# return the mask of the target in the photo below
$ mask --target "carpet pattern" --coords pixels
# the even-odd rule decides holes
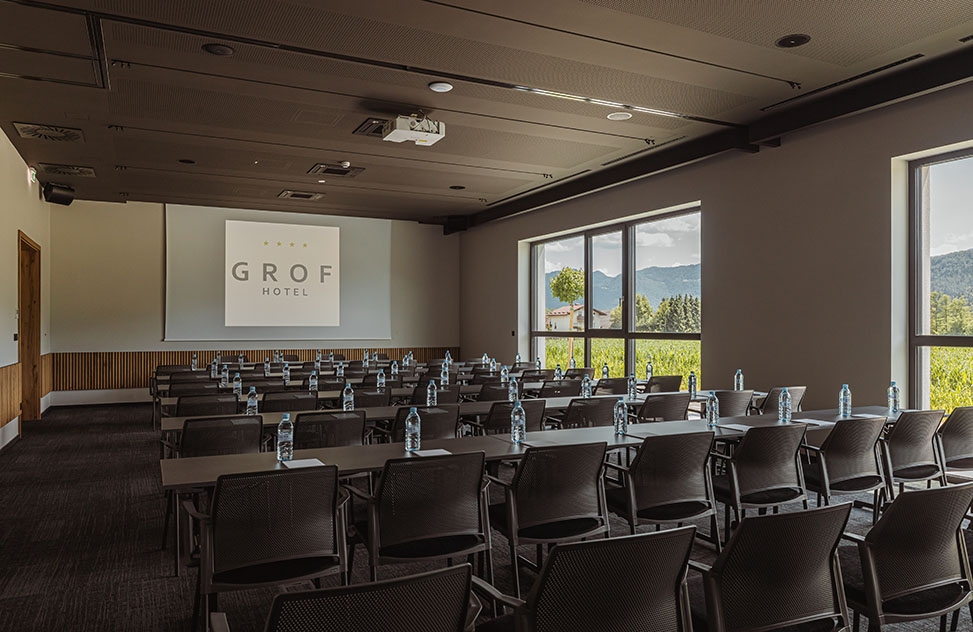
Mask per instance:
[[[0,453],[0,632],[64,630],[82,632],[121,630],[155,631],[189,630],[197,570],[185,569],[180,577],[174,577],[171,549],[160,550],[163,505],[158,460],[158,433],[151,429],[149,404],[53,408],[40,421],[24,424],[23,437]],[[232,632],[262,631],[274,595],[281,590],[308,590],[310,583],[281,589],[263,589],[221,594],[219,608],[227,613]],[[509,552],[503,537],[494,531],[494,559],[496,583],[503,590],[510,592]],[[382,579],[431,569],[431,565],[419,564],[383,568]],[[354,583],[368,581],[367,555],[360,547],[355,556]],[[871,522],[865,510],[853,510],[849,530],[864,534]],[[938,630],[938,619],[884,628],[890,630]],[[693,558],[711,563],[715,556],[712,548],[697,541]],[[960,617],[959,630],[973,630],[968,609]],[[612,532],[619,535],[629,532],[623,521],[613,519]],[[522,578],[526,592],[535,576],[524,570]],[[533,548],[523,546],[521,553],[530,556]],[[325,578],[325,585],[337,584],[336,578]],[[697,526],[708,534],[708,522]]]

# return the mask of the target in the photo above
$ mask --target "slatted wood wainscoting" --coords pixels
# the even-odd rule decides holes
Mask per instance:
[[[173,364],[190,364],[193,350],[183,351],[84,352],[64,353],[53,353],[53,391],[65,391],[148,388],[150,376],[158,365]],[[459,347],[424,347],[420,348],[373,348],[368,351],[388,354],[390,358],[399,360],[408,351],[413,351],[416,360],[420,362],[443,357],[448,348],[453,357],[458,357]],[[251,361],[261,361],[265,358],[273,355],[273,349],[227,349],[222,351],[224,358],[232,361],[240,354],[246,355]],[[325,356],[330,352],[344,355],[349,360],[362,360],[363,349],[321,349]],[[317,349],[281,349],[283,354],[297,354],[301,361],[313,362]],[[216,351],[199,351],[197,357],[199,366],[207,365],[216,355]]]
[[[22,390],[21,377],[22,373],[20,363],[0,367],[0,426],[1,428],[21,415]],[[52,391],[53,381],[53,354],[43,354],[41,358],[41,397],[46,396]]]

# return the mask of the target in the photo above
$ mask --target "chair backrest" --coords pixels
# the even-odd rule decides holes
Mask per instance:
[[[169,374],[169,384],[173,384],[187,382],[203,382],[214,381],[214,378],[211,378],[208,372],[190,371],[180,371]]]
[[[439,404],[434,407],[416,407],[420,420],[420,438],[425,439],[442,439],[455,438],[459,419],[459,404]],[[392,429],[392,442],[405,442],[405,420],[410,412],[410,407],[402,407],[397,410]]]
[[[945,410],[927,410],[901,412],[887,437],[893,471],[920,465],[938,465],[937,453],[934,438],[944,415]]]
[[[391,388],[387,387],[382,389],[359,387],[354,393],[354,403],[356,408],[375,407],[382,407],[389,406],[391,402]]]
[[[688,598],[683,590],[695,528],[691,526],[659,532],[557,545],[553,548],[527,601],[529,630],[587,630],[603,632],[629,632],[635,630],[682,632],[691,629]],[[626,597],[622,598],[614,591],[623,585]]]
[[[753,397],[753,390],[744,390],[740,391],[728,390],[716,390],[714,392],[719,402],[719,411],[721,417],[745,416],[747,413]]]
[[[962,530],[962,522],[973,501],[973,482],[944,487],[905,492],[898,495],[866,537],[866,547],[874,563],[878,588],[883,600],[919,591],[932,586],[962,579],[970,579],[969,563]],[[866,570],[866,592],[868,589],[868,574]]]
[[[704,579],[707,596],[707,617],[716,619],[709,623],[712,630],[768,630],[817,619],[839,619],[843,626],[850,624],[842,596],[844,590],[836,559],[836,551],[852,505],[848,503],[809,510],[747,517],[741,523]]]
[[[336,465],[309,468],[272,470],[266,472],[226,475],[218,477],[211,504],[213,537],[213,572],[217,574],[253,566],[314,556],[335,556],[340,553],[337,520],[338,470]]]
[[[511,482],[516,498],[518,525],[521,529],[537,525],[568,519],[602,517],[603,480],[602,472],[607,443],[595,443],[558,446],[528,447]]]
[[[427,457],[392,459],[386,462],[375,493],[378,524],[378,541],[375,546],[380,548],[434,538],[469,535],[484,535],[481,496],[485,464],[484,452],[476,452]]]
[[[255,453],[260,451],[263,428],[262,416],[232,415],[228,416],[192,419],[184,420],[180,441],[179,454],[180,458],[210,456],[228,454]]]
[[[788,392],[791,396],[791,402],[792,410],[801,410],[801,404],[806,393],[807,386],[789,386],[787,387],[775,387],[771,388],[761,405],[760,410],[762,414],[775,414],[777,411],[780,394],[783,388],[787,388]]]
[[[176,408],[176,416],[200,416],[233,415],[239,411],[236,394],[228,394],[187,395],[178,397]]]
[[[538,382],[553,379],[554,377],[554,369],[525,369],[521,375],[521,382]]]
[[[806,429],[805,425],[797,423],[754,427],[747,431],[733,455],[740,495],[786,488],[793,489],[803,489],[801,467],[798,461],[798,451],[802,443]]]
[[[390,359],[387,353],[379,352],[377,355],[378,360],[384,361],[388,361]]]
[[[460,390],[456,385],[452,385],[444,389],[439,387],[437,379],[437,403],[442,404],[455,404],[459,402]],[[424,385],[416,386],[413,390],[411,401],[412,405],[424,405],[426,402],[428,384]]]
[[[339,353],[334,353],[333,360],[336,361],[346,361],[346,357],[345,354]]]
[[[254,387],[257,393],[264,394],[275,392],[281,392],[285,389],[281,378],[263,378],[261,373],[259,376],[243,380],[243,391],[245,396],[250,387]],[[295,382],[292,378],[291,384],[285,390],[300,390],[300,384]]]
[[[628,382],[627,378],[608,378],[606,379],[599,379],[594,390],[594,394],[599,395],[614,394],[623,395],[627,394],[627,386]]]
[[[190,380],[192,381],[170,382],[167,394],[171,397],[176,397],[186,395],[202,395],[219,393],[219,382],[210,380]]]
[[[877,455],[876,446],[885,426],[886,417],[877,417],[872,419],[844,419],[837,422],[821,446],[825,461],[830,484],[865,477],[874,477],[876,483],[884,479]]]
[[[473,374],[471,384],[492,384],[501,383],[502,378],[499,372],[483,372]]]
[[[391,630],[437,632],[461,632],[465,629],[470,600],[472,568],[468,563],[455,566],[394,579],[314,591],[281,593],[275,597],[266,626],[266,632],[291,632],[308,629],[311,624],[323,630],[340,630],[344,632],[374,632],[380,630]]]
[[[644,440],[630,466],[630,471],[634,490],[636,511],[678,503],[696,503],[714,505],[707,464],[714,436],[712,431],[685,434],[650,436]]]
[[[489,434],[500,434],[510,431],[511,414],[515,404],[508,401],[495,401],[483,423],[484,430]],[[525,413],[526,417],[526,431],[531,432],[543,430],[546,405],[543,399],[520,400]]]
[[[646,385],[645,391],[649,393],[662,392],[666,393],[679,391],[683,379],[681,375],[653,375]]]
[[[487,383],[482,385],[477,398],[478,401],[496,401],[507,400],[508,396],[508,384]]]
[[[540,398],[567,397],[578,397],[581,393],[582,380],[574,379],[563,379],[559,381],[545,381],[540,390],[538,396]]]
[[[644,401],[638,413],[638,420],[642,422],[683,420],[687,419],[690,397],[689,393],[668,393],[647,396]]]
[[[318,403],[316,392],[301,391],[296,390],[292,391],[285,391],[267,392],[263,396],[260,409],[264,412],[277,412],[306,411],[316,410]]]
[[[419,377],[416,383],[417,386],[426,387],[431,380],[435,380],[438,387],[441,383],[441,371],[433,366],[430,370],[420,376]],[[449,383],[454,386],[457,382],[458,370],[455,365],[449,369]]]
[[[618,399],[607,397],[609,398],[574,399],[570,402],[561,424],[562,428],[576,428],[602,426],[612,426],[614,419],[614,406]]]
[[[955,407],[939,430],[941,438],[943,450],[947,465],[967,459],[973,459],[973,407]]]
[[[388,371],[385,371],[386,383],[386,388],[397,388],[402,386],[402,379],[400,375],[393,378]],[[373,387],[377,385],[378,372],[368,374],[363,377],[362,384],[364,386],[369,386]]]
[[[300,361],[299,354],[282,354],[281,360],[284,362],[296,362]]]
[[[594,378],[594,368],[578,367],[576,368],[568,368],[564,373],[564,379],[573,380],[582,380],[586,374],[590,378]]]
[[[499,369],[492,371],[489,364],[485,365],[479,364],[471,367],[471,372],[473,376],[484,373],[498,373]]]
[[[192,371],[191,365],[188,364],[184,365],[158,365],[155,371],[157,375],[171,375],[175,373]]]
[[[311,449],[341,446],[362,445],[365,431],[366,416],[364,411],[354,411],[328,412],[308,412],[297,415],[294,422],[294,449]]]
[[[330,391],[342,391],[346,385],[346,381],[343,379],[323,379],[319,381],[318,386],[319,392]],[[305,380],[305,388],[307,385]]]

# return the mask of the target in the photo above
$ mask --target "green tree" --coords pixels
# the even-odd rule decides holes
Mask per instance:
[[[649,329],[652,316],[652,309],[647,297],[641,294],[636,294],[636,331],[644,331]],[[622,317],[622,306],[618,305],[610,311],[611,328],[620,328]]]
[[[664,298],[651,318],[649,329],[656,332],[676,333],[700,332],[701,314],[701,304],[699,298],[688,295],[676,295],[678,296]]]
[[[575,304],[584,294],[585,277],[583,271],[566,266],[550,281],[551,294],[560,302],[569,304],[569,328],[574,330],[574,318]],[[573,339],[569,339],[569,356],[573,354]]]
[[[937,292],[930,292],[930,333],[934,335],[973,335],[973,310],[964,298],[954,298],[946,294]]]

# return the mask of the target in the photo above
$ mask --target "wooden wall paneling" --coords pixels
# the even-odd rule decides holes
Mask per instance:
[[[0,428],[20,416],[21,400],[21,376],[22,368],[20,363],[0,367]]]
[[[53,354],[50,353],[41,355],[41,397],[48,395],[53,389]]]

